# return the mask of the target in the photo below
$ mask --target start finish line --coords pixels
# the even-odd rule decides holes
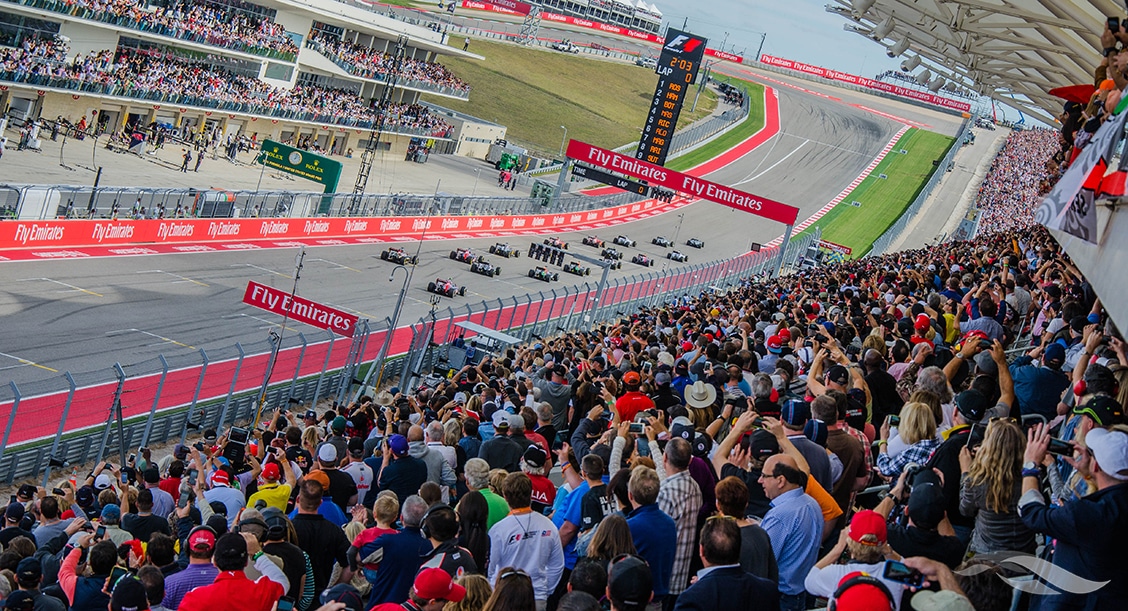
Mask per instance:
[[[797,208],[733,188],[647,162],[575,140],[569,140],[566,157],[647,181],[652,185],[659,185],[775,221],[790,226],[794,225],[799,212]]]

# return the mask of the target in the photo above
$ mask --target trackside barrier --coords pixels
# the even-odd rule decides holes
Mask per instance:
[[[888,248],[901,234],[905,229],[910,221],[919,213],[923,205],[937,185],[943,180],[952,164],[954,157],[965,143],[971,125],[971,121],[965,120],[948,151],[938,163],[931,176],[912,202],[892,226],[876,239],[866,256],[877,256],[885,253]]]
[[[0,422],[8,422],[0,449],[0,481],[10,484],[18,478],[44,473],[50,463],[57,474],[69,472],[69,466],[96,461],[117,453],[117,448],[185,439],[188,433],[246,423],[253,418],[274,344],[265,339],[217,349],[162,355],[141,362],[77,374],[68,373],[32,383],[0,387]],[[767,249],[728,260],[655,271],[615,280],[599,294],[592,282],[469,305],[448,306],[399,329],[387,350],[384,383],[399,379],[402,383],[430,370],[442,361],[441,345],[458,334],[455,323],[470,320],[528,339],[583,328],[620,317],[642,306],[670,302],[705,291],[728,288],[773,273],[779,249]],[[325,332],[286,334],[281,342],[266,394],[266,414],[292,397],[308,407],[335,394],[349,354],[348,343]],[[372,323],[361,358],[364,367],[371,366],[388,336],[388,320]],[[792,241],[783,257],[788,270],[820,236],[817,231]],[[120,435],[110,410],[119,396],[124,423]]]

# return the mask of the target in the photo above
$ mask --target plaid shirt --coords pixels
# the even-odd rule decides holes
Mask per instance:
[[[702,494],[699,486],[687,470],[669,476],[661,484],[658,499],[659,508],[674,520],[677,530],[676,551],[669,586],[669,594],[676,595],[687,589],[690,575],[690,565],[696,551],[694,544],[697,516],[703,504]]]
[[[887,477],[897,477],[908,463],[925,464],[940,442],[934,438],[929,438],[912,445],[893,457],[886,453],[880,453],[877,459],[877,467],[880,473]]]
[[[861,443],[863,450],[865,464],[868,472],[872,472],[874,467],[873,458],[871,448],[871,442],[861,430],[845,425],[842,428]]]

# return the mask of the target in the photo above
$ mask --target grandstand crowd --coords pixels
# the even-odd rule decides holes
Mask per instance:
[[[1056,131],[1045,129],[1033,129],[1012,132],[995,158],[976,196],[975,205],[981,211],[980,226],[982,231],[990,233],[1015,230],[1027,227],[1034,222],[1034,207],[1031,203],[1047,193],[1052,185],[1051,178],[1055,173],[1053,158],[1061,149],[1061,135]]]
[[[122,48],[66,58],[66,48],[50,40],[29,38],[18,48],[0,50],[0,80],[23,82],[151,100],[198,105],[279,117],[367,127],[378,118],[379,107],[352,91],[300,84],[290,89],[274,87],[255,77],[236,73],[208,61],[193,61],[171,54],[152,53]],[[422,106],[414,104],[396,104],[386,110],[385,125],[409,129],[424,135],[441,137],[449,134],[451,125]]]
[[[350,73],[366,78],[384,81],[388,81],[395,67],[395,56],[369,47],[347,42],[337,37],[321,32],[311,31],[307,40],[309,45],[322,53],[346,63]],[[409,83],[414,82],[467,94],[471,87],[452,73],[440,63],[403,58],[398,75],[399,83]]]

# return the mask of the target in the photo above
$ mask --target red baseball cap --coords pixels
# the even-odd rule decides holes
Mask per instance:
[[[639,373],[633,371],[629,371],[624,374],[622,379],[625,384],[641,384],[641,379]]]
[[[193,529],[188,537],[188,545],[190,549],[194,549],[209,550],[214,548],[216,540],[215,534],[212,529],[206,526],[200,526]]]
[[[854,514],[849,527],[849,537],[856,542],[868,546],[883,546],[887,540],[887,528],[885,519],[879,514],[871,510],[864,510]],[[877,541],[863,539],[867,535],[872,535]]]
[[[879,580],[865,573],[856,571],[846,574],[838,583],[838,595],[834,601],[834,608],[840,611],[891,611],[894,607],[893,598],[887,587]]]
[[[782,342],[788,342],[792,339],[790,330],[787,328],[781,328],[778,332],[778,336]]]
[[[453,583],[451,575],[441,568],[433,567],[422,569],[416,576],[413,587],[416,597],[426,600],[443,600],[451,602],[460,602],[467,592],[463,586]]]
[[[917,330],[925,330],[929,328],[931,324],[931,320],[928,315],[922,313],[917,316],[914,323],[914,328]]]
[[[218,484],[229,485],[229,477],[226,471],[221,469],[214,472],[212,476],[212,484]]]
[[[684,341],[681,346],[682,352],[691,352],[694,348],[694,344],[689,341]]]
[[[774,335],[769,337],[766,341],[766,345],[769,350],[778,352],[782,347],[782,343],[781,339],[778,335]]]
[[[271,481],[277,481],[280,477],[280,473],[278,465],[275,463],[268,463],[262,467],[262,472],[261,472],[263,479]]]

